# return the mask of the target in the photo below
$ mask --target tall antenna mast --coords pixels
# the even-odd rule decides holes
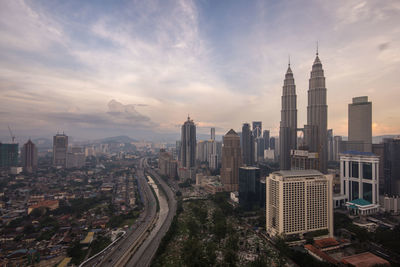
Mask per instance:
[[[9,125],[8,124],[8,129],[12,140],[12,144],[16,143],[15,142],[15,136],[12,131]]]

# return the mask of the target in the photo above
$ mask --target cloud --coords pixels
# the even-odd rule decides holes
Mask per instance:
[[[102,2],[22,1],[0,1],[0,112],[8,112],[14,116],[0,116],[1,128],[12,120],[16,128],[53,131],[55,127],[85,135],[84,127],[108,129],[112,128],[116,131],[142,130],[145,137],[155,133],[179,133],[179,128],[189,113],[198,125],[198,132],[209,133],[209,127],[216,127],[222,134],[231,128],[238,130],[243,122],[262,120],[264,129],[271,129],[271,135],[278,135],[282,87],[287,61],[287,54],[291,55],[298,97],[299,127],[306,122],[307,91],[309,74],[314,57],[316,40],[320,41],[320,55],[327,79],[329,113],[329,127],[334,128],[335,134],[346,134],[347,104],[355,96],[368,94],[374,105],[374,120],[381,125],[399,125],[397,101],[400,97],[397,74],[400,64],[400,5],[398,1],[387,1],[383,4],[366,1],[297,2],[281,1],[276,3],[262,1],[252,4],[240,1],[227,5],[219,1],[192,1],[156,0],[127,2],[119,5]],[[123,100],[124,104],[113,99]]]
[[[91,113],[71,112],[57,112],[44,114],[45,117],[49,118],[52,123],[57,121],[65,123],[70,127],[73,126],[78,127],[101,128],[105,129],[107,128],[118,127],[134,129],[151,129],[157,126],[157,123],[152,122],[150,118],[141,114],[136,110],[134,105],[125,105],[113,99],[108,104],[108,111],[103,113]]]
[[[383,51],[389,48],[389,46],[390,42],[384,42],[386,43],[381,43],[378,47],[379,50],[382,51]]]

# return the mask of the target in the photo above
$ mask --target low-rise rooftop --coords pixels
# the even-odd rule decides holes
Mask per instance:
[[[349,151],[345,151],[339,154],[347,155],[362,156],[377,156],[377,155],[371,152],[361,152],[359,151],[351,150]]]
[[[317,170],[313,170],[312,169],[308,170],[282,170],[274,172],[272,173],[274,174],[281,175],[281,176],[286,178],[293,177],[313,176],[322,176],[323,174]]]
[[[371,267],[377,265],[385,265],[390,266],[390,263],[384,259],[373,254],[369,252],[365,252],[365,253],[358,254],[346,257],[341,260],[342,263],[357,267]]]

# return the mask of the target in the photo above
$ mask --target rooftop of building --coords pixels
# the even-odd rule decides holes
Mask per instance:
[[[352,150],[348,151],[345,151],[339,154],[344,155],[362,156],[377,156],[377,155],[371,152],[363,152]]]
[[[358,96],[360,97],[355,97],[352,99],[352,103],[353,105],[356,104],[367,104],[372,102],[368,102],[368,96]]]
[[[232,129],[230,129],[226,134],[226,136],[230,135],[237,136],[237,133]]]
[[[338,261],[333,258],[326,253],[318,249],[312,245],[311,244],[307,244],[303,246],[308,250],[310,251],[314,254],[321,258],[322,260],[330,263],[336,265],[338,264]]]
[[[326,248],[340,245],[340,244],[336,239],[329,237],[330,238],[325,238],[317,240],[314,241],[314,246],[320,249],[322,249]]]
[[[390,263],[384,259],[373,254],[369,252],[365,252],[365,253],[358,254],[346,257],[344,257],[341,261],[342,263],[347,264],[358,267],[358,266],[367,267],[377,265],[377,264],[390,266]]]
[[[373,204],[368,201],[364,199],[356,199],[348,202],[354,205],[363,206],[367,206]]]
[[[274,172],[272,173],[274,174],[281,175],[281,176],[286,178],[290,177],[294,177],[313,176],[319,176],[323,175],[322,173],[317,170],[313,170],[312,169],[308,170],[282,170]]]
[[[239,168],[249,170],[255,170],[260,169],[258,167],[250,166],[243,166]]]

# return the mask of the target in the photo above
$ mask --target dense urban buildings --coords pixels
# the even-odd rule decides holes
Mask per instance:
[[[266,231],[270,236],[287,235],[300,235],[301,237],[308,232],[321,231],[326,231],[326,235],[333,235],[332,179],[331,175],[324,175],[316,170],[299,170],[289,171],[281,170],[283,171],[274,172],[269,175],[266,180],[266,190],[267,194],[266,205]]]
[[[0,0],[0,267],[30,266],[34,267],[211,266],[330,266],[347,267],[400,266],[400,57],[400,0],[378,1],[217,1],[213,0],[147,1],[125,1]],[[325,64],[312,44],[320,37],[326,52]],[[287,53],[295,55],[295,62],[287,61]]]
[[[82,148],[83,147],[79,147],[75,146],[70,148],[67,154],[67,162],[66,167],[69,168],[80,168],[84,166],[85,166],[85,154]]]
[[[62,134],[57,133],[53,138],[53,165],[56,167],[60,167],[64,168],[67,167],[67,163],[68,143],[68,137],[64,133]]]
[[[160,172],[160,174],[168,177],[169,178],[173,179],[176,177],[177,173],[177,161],[173,159],[173,157],[170,153],[165,151],[165,149],[161,149],[159,153],[159,158],[158,165]]]
[[[308,95],[307,118],[307,125],[304,126],[304,134],[306,145],[310,152],[317,152],[319,156],[319,170],[323,173],[327,173],[327,160],[328,156],[327,137],[327,108],[328,110],[327,101],[327,91],[325,83],[324,71],[317,52],[316,57],[313,64],[311,74],[310,74]]]
[[[264,145],[264,149],[266,150],[270,149],[270,132],[269,130],[265,130],[263,131]]]
[[[242,156],[240,144],[240,138],[236,132],[232,128],[223,138],[222,156],[221,177],[221,181],[224,186],[225,191],[238,191],[239,175],[239,169],[242,165]]]
[[[271,137],[270,140],[270,150],[275,150],[276,148],[276,138],[275,137]]]
[[[207,163],[209,168],[212,170],[216,170],[218,168],[220,157],[217,150],[217,142],[215,139],[215,128],[211,128],[211,136],[210,134],[211,139],[207,140],[201,140],[197,142],[196,155],[196,160],[200,163]]]
[[[279,136],[279,143],[280,165],[280,170],[288,170],[291,168],[290,163],[290,154],[291,150],[295,150],[297,147],[297,103],[296,88],[292,71],[289,62],[288,68],[286,73],[283,87],[283,91],[281,101],[281,116]]]
[[[25,143],[22,149],[21,153],[22,161],[22,165],[24,169],[25,172],[31,173],[37,169],[38,157],[38,153],[36,145],[29,139],[27,143]]]
[[[252,131],[254,139],[255,139],[261,136],[262,134],[262,122],[260,121],[253,121],[252,124]]]
[[[310,152],[306,150],[291,150],[291,155],[290,153],[291,159],[291,169],[294,170],[301,170],[318,169],[319,166],[318,153],[312,152]]]

